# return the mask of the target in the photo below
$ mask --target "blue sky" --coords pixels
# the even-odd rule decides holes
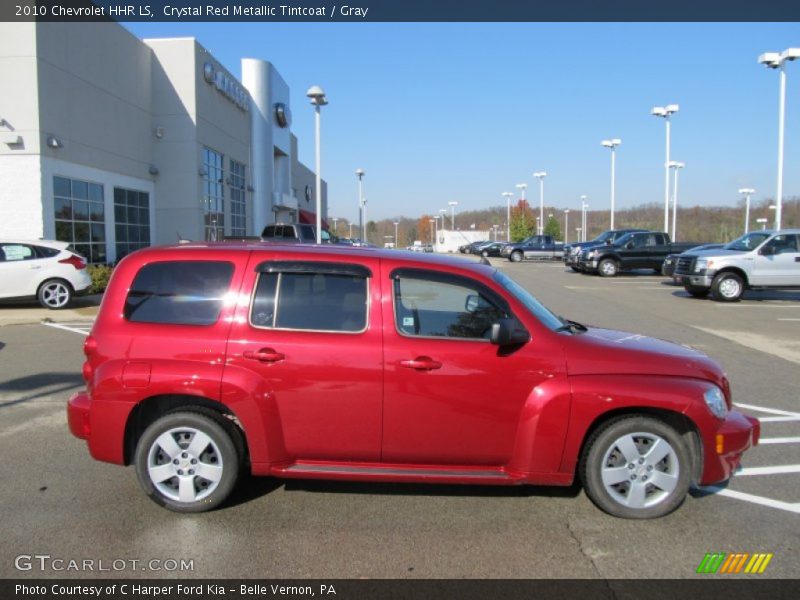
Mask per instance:
[[[617,153],[617,206],[663,201],[664,121],[648,114],[652,106],[677,103],[681,111],[672,119],[672,158],[687,163],[680,175],[679,204],[734,205],[739,187],[755,187],[755,200],[774,196],[776,185],[778,101],[778,73],[756,64],[759,53],[800,46],[799,24],[620,24],[458,23],[362,24],[127,23],[126,27],[139,37],[194,36],[235,74],[240,75],[241,57],[263,58],[276,66],[292,90],[293,130],[299,139],[301,161],[313,167],[313,112],[303,93],[312,83],[322,85],[331,101],[322,114],[322,174],[329,183],[329,215],[357,219],[356,168],[364,168],[368,218],[414,217],[446,208],[449,200],[459,201],[458,211],[505,204],[502,194],[521,182],[529,183],[528,197],[538,202],[538,185],[531,173],[545,169],[545,204],[576,209],[585,193],[592,209],[609,208],[610,154],[599,142],[612,136],[623,139]],[[784,196],[800,195],[800,62],[788,64]]]

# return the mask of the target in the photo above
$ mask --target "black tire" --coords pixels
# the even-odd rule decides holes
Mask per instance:
[[[570,269],[575,272],[581,272],[581,269],[575,266],[570,265]]]
[[[45,280],[39,287],[37,291],[37,300],[42,307],[54,310],[58,310],[66,308],[71,304],[74,293],[72,286],[66,280],[58,278]]]
[[[616,517],[635,519],[647,519],[660,517],[670,513],[680,506],[686,498],[692,479],[692,457],[682,435],[672,427],[657,419],[643,416],[627,416],[609,421],[592,434],[585,447],[579,468],[580,476],[588,496],[599,508]],[[662,453],[666,452],[661,460],[656,460]],[[647,458],[656,451],[656,457]]]
[[[608,258],[601,260],[598,264],[597,271],[600,276],[605,277],[612,277],[616,276],[619,272],[619,266],[617,262],[613,259]]]
[[[522,252],[520,251],[512,251],[508,259],[512,262],[520,262],[522,261],[524,257]]]
[[[693,286],[684,286],[685,291],[693,297],[696,298],[705,298],[710,294],[710,289],[708,288]]]
[[[733,272],[725,272],[717,274],[712,282],[711,291],[711,295],[714,300],[722,302],[735,302],[740,300],[745,288],[744,280],[737,274]]]
[[[169,413],[158,419],[144,431],[137,443],[134,460],[138,479],[143,490],[154,502],[172,511],[186,513],[202,512],[216,508],[227,499],[237,482],[243,459],[240,445],[234,441],[236,434],[231,430],[234,426],[203,412],[185,411]],[[192,445],[199,433],[208,437],[208,442],[201,441],[193,449]],[[160,475],[166,475],[165,479],[157,480]],[[176,444],[170,448],[164,446],[171,446],[170,439]],[[185,493],[186,499],[179,497]]]

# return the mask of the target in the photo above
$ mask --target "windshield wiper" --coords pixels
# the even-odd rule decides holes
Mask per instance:
[[[563,317],[558,317],[563,323],[563,325],[555,329],[556,332],[567,331],[574,333],[583,333],[589,330],[587,327],[581,324],[571,320],[564,319]]]

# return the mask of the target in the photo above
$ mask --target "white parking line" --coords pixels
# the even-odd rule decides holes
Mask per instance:
[[[800,318],[779,318],[776,320],[781,321],[800,321]]]
[[[800,443],[800,437],[778,437],[774,438],[759,438],[759,445],[768,444],[791,444]]]
[[[739,408],[740,408],[773,414],[787,416],[800,417],[800,413],[777,409],[736,402],[734,405]]]
[[[759,418],[760,423],[767,423],[790,422],[795,422],[800,421],[800,416],[777,416],[773,417],[767,417]]]
[[[77,333],[81,335],[88,336],[92,327],[92,323],[87,323],[85,327],[73,327],[57,323],[47,322],[42,322],[43,325],[54,328],[72,332]]]
[[[800,465],[780,465],[776,466],[759,467],[739,468],[736,472],[736,476],[747,476],[770,475],[777,474],[800,473]]]
[[[790,503],[728,489],[714,486],[701,487],[701,490],[723,496],[745,501],[755,504],[799,514],[800,514],[800,503]]]

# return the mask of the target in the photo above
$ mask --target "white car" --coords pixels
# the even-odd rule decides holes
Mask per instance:
[[[70,249],[68,242],[45,240],[26,241],[0,239],[0,300],[16,300],[34,298],[45,308],[60,309],[68,306],[74,296],[88,291],[92,282],[88,272],[86,259]]]

